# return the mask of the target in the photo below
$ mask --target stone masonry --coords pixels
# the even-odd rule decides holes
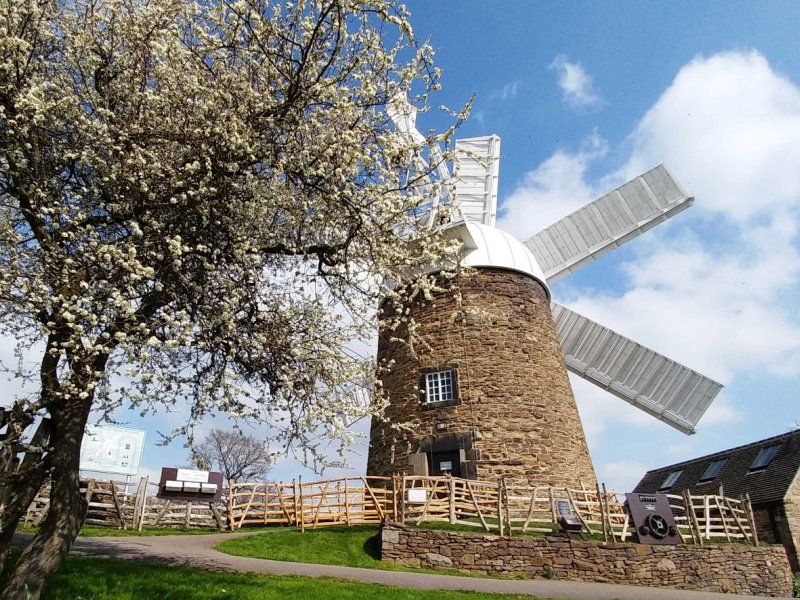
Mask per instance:
[[[486,480],[502,474],[515,483],[576,487],[584,485],[594,490],[596,479],[551,314],[548,296],[542,285],[528,275],[496,268],[477,268],[451,286],[457,286],[462,300],[451,290],[435,295],[432,300],[416,299],[408,306],[417,324],[420,337],[413,348],[392,340],[384,330],[379,337],[378,363],[393,365],[382,381],[390,401],[384,421],[373,419],[368,466],[369,475],[385,475],[409,470],[409,455],[445,449],[461,451],[461,476]],[[460,399],[457,405],[429,408],[420,403],[420,372],[439,367],[456,368]],[[402,338],[403,332],[393,331],[390,335]]]
[[[798,556],[798,550],[800,547],[800,471],[795,476],[794,480],[784,498],[783,511],[783,515],[780,515],[781,519],[776,524],[779,530],[781,541],[785,547],[791,563],[795,569],[800,568],[800,559]]]
[[[529,537],[504,537],[429,530],[417,530],[401,524],[384,525],[382,533],[382,560],[395,564],[419,568],[447,568],[492,575],[520,575],[564,579],[578,579],[586,581],[765,596],[788,597],[792,595],[792,574],[783,546],[751,546],[739,544],[653,546],[631,543],[606,543],[572,540],[560,537],[537,538]]]

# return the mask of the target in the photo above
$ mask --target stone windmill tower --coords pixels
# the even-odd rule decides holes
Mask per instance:
[[[455,185],[459,211],[446,233],[462,242],[461,262],[468,274],[453,283],[460,293],[442,292],[430,300],[416,299],[406,307],[384,307],[384,310],[410,309],[421,337],[415,352],[380,332],[378,362],[393,364],[382,383],[390,401],[383,420],[373,419],[367,473],[375,475],[404,471],[415,474],[441,474],[482,479],[504,474],[521,483],[594,488],[596,479],[567,373],[571,371],[685,433],[693,433],[695,425],[723,386],[551,300],[550,284],[688,207],[693,201],[661,165],[605,195],[522,242],[495,228],[500,141],[497,135],[456,141]],[[418,139],[413,109],[404,103],[389,111],[398,129]],[[436,198],[426,218],[435,219],[435,207],[447,198]]]

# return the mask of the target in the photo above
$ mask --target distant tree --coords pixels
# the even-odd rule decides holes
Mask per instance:
[[[427,145],[447,141],[453,130],[421,141],[393,128],[385,107],[400,94],[411,94],[416,108],[424,108],[439,79],[428,46],[414,41],[404,7],[383,0],[5,0],[0,11],[0,334],[16,338],[20,352],[38,353],[35,368],[13,371],[36,386],[32,394],[11,400],[0,455],[0,570],[17,524],[45,478],[51,481],[50,510],[9,577],[2,599],[38,598],[46,577],[58,568],[79,531],[87,506],[79,491],[79,456],[85,425],[92,410],[108,415],[121,406],[144,410],[188,400],[192,421],[217,410],[238,418],[269,420],[279,442],[306,451],[325,435],[342,436],[352,420],[371,412],[363,396],[351,393],[354,381],[370,387],[376,365],[345,350],[373,334],[379,298],[401,293],[383,282],[408,280],[415,266],[441,264],[454,245],[436,231],[420,229],[417,216],[430,199],[424,171],[435,168],[416,159]],[[32,445],[25,429],[45,417],[51,433],[44,444]],[[434,282],[421,275],[405,289],[425,292]],[[16,459],[21,451],[30,452],[21,471]]]
[[[191,447],[191,461],[194,467],[203,470],[218,471],[222,473],[228,483],[237,482],[255,482],[264,480],[272,465],[267,442],[238,431],[227,431],[214,428],[203,440]]]

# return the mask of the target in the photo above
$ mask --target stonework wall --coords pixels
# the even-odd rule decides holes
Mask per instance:
[[[781,542],[786,548],[788,556],[794,570],[796,571],[800,570],[800,559],[798,556],[798,550],[800,550],[800,478],[795,475],[795,479],[784,499],[784,502],[782,519],[776,523],[780,531]]]
[[[707,545],[652,546],[630,543],[605,543],[571,540],[564,538],[503,537],[428,530],[416,530],[403,525],[385,525],[382,532],[382,560],[410,567],[456,569],[492,575],[523,575],[536,578],[578,579],[586,581],[768,596],[787,597],[792,595],[792,573],[783,546],[751,546],[735,544]]]
[[[770,516],[770,508],[759,508],[753,507],[753,515],[759,541],[771,544],[779,543],[779,540],[776,538],[772,523]]]
[[[373,420],[368,466],[370,475],[383,475],[408,470],[409,454],[458,448],[461,452],[461,476],[486,480],[504,474],[512,482],[545,485],[595,488],[596,480],[544,288],[529,276],[499,269],[478,268],[460,282],[461,304],[452,293],[439,293],[432,301],[416,300],[410,306],[421,335],[414,349],[390,340],[387,332],[380,333],[378,359],[383,364],[392,363],[391,371],[382,379],[391,401],[385,415],[389,423]],[[449,366],[457,368],[461,402],[457,405],[427,410],[420,403],[419,378],[421,369]],[[392,336],[402,336],[404,332],[392,332]]]

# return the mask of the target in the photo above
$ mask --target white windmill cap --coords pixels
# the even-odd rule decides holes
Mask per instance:
[[[469,267],[487,267],[511,270],[527,275],[537,280],[544,288],[549,299],[551,294],[542,269],[529,249],[510,234],[488,225],[471,221],[461,221],[450,225],[445,234],[463,242],[461,261],[462,266]]]

